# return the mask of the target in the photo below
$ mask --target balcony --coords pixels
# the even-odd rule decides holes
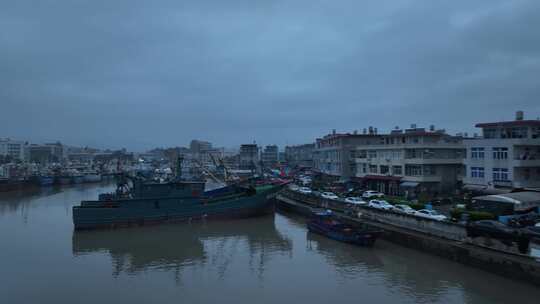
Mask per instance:
[[[441,182],[442,178],[442,177],[434,175],[432,176],[407,176],[403,177],[408,181],[415,182]]]
[[[540,159],[525,159],[527,160],[519,159],[514,159],[512,163],[513,166],[516,167],[540,167]]]
[[[424,164],[462,164],[464,160],[461,158],[407,158],[409,159],[404,159],[404,163],[407,164],[415,164],[419,165]]]

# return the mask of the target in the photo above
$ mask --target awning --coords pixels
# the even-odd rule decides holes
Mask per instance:
[[[478,185],[468,184],[469,185],[464,185],[463,188],[464,190],[477,191],[482,192],[487,189],[487,187],[482,185]]]
[[[509,193],[513,190],[510,188],[498,188],[488,187],[483,185],[479,185],[469,184],[468,185],[464,185],[462,189],[481,193],[488,195],[495,194],[502,194]]]
[[[420,184],[417,182],[403,182],[399,185],[402,187],[407,188],[414,188],[418,186]]]
[[[400,177],[395,176],[377,175],[366,175],[364,178],[364,179],[369,180],[375,180],[392,181],[398,181],[402,178]]]

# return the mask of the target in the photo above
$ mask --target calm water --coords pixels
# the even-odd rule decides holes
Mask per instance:
[[[191,223],[106,231],[73,233],[70,208],[80,200],[96,198],[98,193],[112,188],[106,185],[38,191],[28,194],[0,194],[0,298],[2,303],[251,303],[461,303],[540,303],[540,289],[463,266],[459,264],[381,241],[373,249],[359,248],[335,242],[307,232],[303,218],[286,214],[243,220]]]

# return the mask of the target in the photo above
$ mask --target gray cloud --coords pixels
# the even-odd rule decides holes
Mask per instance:
[[[155,146],[184,145],[192,138],[201,138],[229,146],[252,141],[281,144],[307,142],[333,128],[348,131],[372,125],[384,129],[416,123],[425,125],[432,124],[454,131],[472,131],[475,122],[511,118],[514,110],[523,109],[532,116],[540,115],[539,93],[540,57],[540,3],[534,0],[512,1],[452,1],[443,3],[432,1],[240,1],[94,1],[54,0],[45,1],[0,1],[0,101],[3,115],[0,124],[1,135],[38,141],[60,139],[66,143],[143,149]]]

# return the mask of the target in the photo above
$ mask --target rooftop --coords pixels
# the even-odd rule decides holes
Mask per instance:
[[[480,128],[499,127],[504,127],[525,126],[540,126],[540,120],[516,120],[512,121],[493,122],[487,123],[479,123],[474,126]]]

